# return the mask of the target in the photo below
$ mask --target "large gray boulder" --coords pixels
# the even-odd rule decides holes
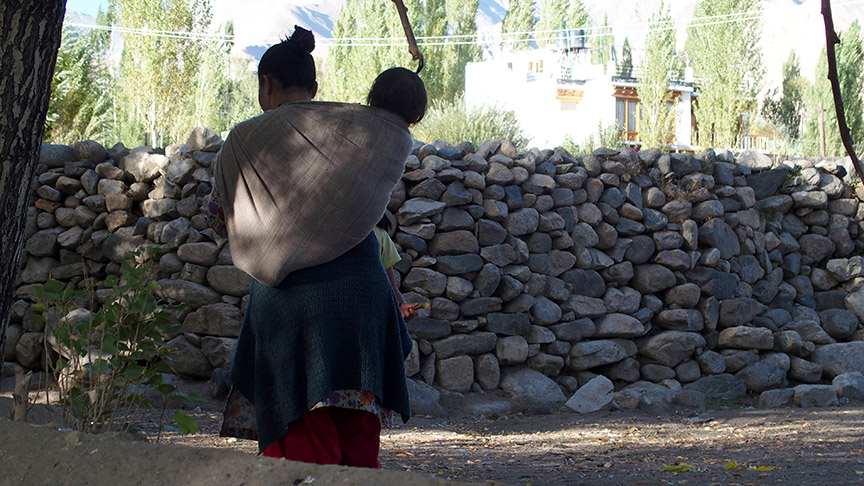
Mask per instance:
[[[694,382],[684,385],[684,389],[700,391],[704,394],[706,398],[731,399],[741,398],[747,395],[747,385],[734,375],[726,373],[714,375],[706,376]]]
[[[609,379],[602,375],[599,375],[586,383],[581,387],[569,398],[565,404],[568,408],[578,413],[589,413],[605,409],[611,404],[613,399],[614,385]]]
[[[511,399],[511,408],[516,412],[520,411],[530,413],[550,413],[556,410],[567,401],[565,396],[555,381],[539,372],[528,368],[518,368],[503,371],[500,386]]]
[[[668,367],[673,367],[689,359],[697,350],[706,346],[706,342],[703,336],[697,333],[681,331],[665,331],[655,335],[640,339],[638,345],[639,354]]]
[[[760,392],[771,389],[784,387],[786,379],[786,371],[775,361],[766,359],[749,366],[738,372],[735,376],[745,383],[749,389],[755,392]]]
[[[710,248],[715,248],[719,250],[722,259],[728,259],[739,254],[741,250],[737,235],[727,223],[722,219],[710,219],[699,228],[698,235],[700,245]]]
[[[440,402],[440,392],[433,387],[425,383],[411,379],[406,379],[412,415],[424,415],[436,417],[445,417],[447,414]]]
[[[860,372],[864,373],[864,341],[858,341],[854,342],[829,344],[817,347],[809,360],[823,366],[823,371],[826,377],[831,378],[841,374],[855,372]]]
[[[570,360],[569,369],[576,371],[591,369],[600,366],[616,363],[626,358],[637,354],[637,346],[632,341],[623,339],[610,339],[608,340],[599,340],[585,341],[574,344],[571,348],[569,354]]]
[[[239,334],[243,316],[238,307],[234,305],[225,303],[216,303],[202,306],[197,310],[189,314],[184,321],[182,331],[213,336],[231,337],[236,338]]]

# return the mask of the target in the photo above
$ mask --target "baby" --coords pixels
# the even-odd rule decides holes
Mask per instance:
[[[383,71],[376,79],[367,97],[367,104],[374,107],[382,108],[400,116],[409,125],[415,124],[423,118],[427,104],[427,93],[422,79],[415,73],[405,68],[398,67]],[[409,319],[417,315],[417,310],[422,306],[418,304],[407,303],[398,288],[392,266],[400,260],[399,254],[389,235],[390,221],[385,215],[376,227],[375,232],[379,241],[382,261],[404,318]]]
[[[427,93],[422,79],[416,73],[404,68],[398,67],[383,71],[375,80],[367,97],[367,105],[387,110],[402,117],[409,126],[420,122],[425,114],[427,103]]]

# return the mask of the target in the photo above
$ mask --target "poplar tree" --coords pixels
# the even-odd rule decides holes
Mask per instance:
[[[534,32],[535,22],[534,12],[535,10],[535,4],[534,0],[510,0],[507,12],[504,17],[502,24],[502,34],[514,33],[514,35],[505,35],[503,45],[505,49],[512,51],[524,50],[529,48],[532,38],[531,32]]]
[[[126,116],[122,139],[128,143],[145,141],[152,146],[164,146],[188,136],[189,117],[178,113],[178,107],[193,106],[193,90],[189,89],[200,66],[202,50],[202,41],[183,37],[153,36],[136,33],[123,33],[123,44],[118,87],[123,95],[120,99]],[[115,0],[119,25],[123,27],[159,31],[198,33],[205,32],[210,22],[209,3],[205,0]]]
[[[395,5],[391,2],[383,2],[379,0],[347,0],[339,13],[332,32],[335,45],[330,47],[327,60],[324,66],[324,82],[319,81],[319,99],[347,102],[363,102],[376,76],[383,70],[398,66],[410,67],[414,65],[405,45],[389,46],[390,42],[375,41],[370,39],[404,39],[404,34]],[[422,4],[416,0],[407,0],[405,4],[416,36],[421,37],[426,24],[434,21],[424,18]],[[425,69],[421,75],[429,86]],[[426,58],[426,63],[431,65],[434,59]],[[425,56],[428,49],[420,47]],[[355,41],[351,39],[368,39]]]
[[[567,18],[568,14],[569,4],[569,0],[544,0],[540,8],[540,17],[537,23],[536,28],[537,33],[535,35],[538,45],[542,46],[554,44],[557,31],[563,30],[572,27]]]
[[[674,105],[669,107],[673,100],[670,88],[670,68],[674,59],[676,39],[673,20],[670,14],[668,5],[661,1],[659,8],[649,19],[651,27],[647,35],[644,55],[640,63],[640,77],[638,91],[641,107],[640,139],[644,147],[664,147],[674,142],[675,114]]]
[[[229,21],[220,27],[217,33],[226,37],[226,40],[210,41],[204,45],[200,67],[194,79],[194,103],[192,107],[192,118],[187,129],[191,130],[194,126],[202,126],[210,128],[218,133],[231,128],[236,124],[261,112],[257,100],[257,77],[249,70],[248,59],[232,54],[234,29],[233,22]]]
[[[569,0],[569,7],[566,18],[567,27],[571,29],[585,29],[590,26],[589,18],[589,14],[584,4],[583,0]]]
[[[698,143],[704,146],[723,148],[736,147],[744,131],[744,114],[756,108],[756,98],[764,73],[762,55],[758,43],[761,32],[762,5],[760,0],[702,0],[694,10],[694,18],[709,17],[729,20],[725,22],[694,20],[688,29],[687,49],[700,87],[697,107],[694,111],[698,127]]]
[[[46,139],[58,143],[71,144],[80,140],[92,139],[107,144],[116,134],[112,116],[112,79],[107,64],[106,55],[110,45],[110,34],[107,30],[85,30],[65,28],[63,34],[52,81],[51,95],[47,115],[44,135]],[[110,8],[108,12],[98,11],[96,24],[106,26],[112,24],[113,14]]]
[[[604,18],[602,26],[591,31],[592,38],[591,47],[591,62],[594,64],[603,64],[604,68],[604,74],[606,71],[606,67],[612,56],[612,52],[614,48],[614,36],[611,28],[608,24],[608,14],[604,14]]]
[[[853,140],[857,144],[864,144],[864,117],[860,87],[862,83],[862,71],[864,67],[862,57],[862,42],[860,25],[856,19],[845,32],[839,34],[841,42],[836,47],[838,79],[847,123]],[[824,47],[817,63],[815,73],[815,82],[808,97],[806,112],[807,119],[805,134],[808,152],[813,155],[821,154],[822,135],[824,132],[824,142],[826,149],[826,155],[843,156],[845,152],[839,132],[831,86],[827,76],[828,70],[826,53]],[[823,127],[820,132],[820,117]]]
[[[381,71],[395,66],[416,67],[402,41],[404,34],[397,12],[392,3],[378,0],[348,0],[341,10],[333,29],[335,46],[331,47],[324,69],[324,78],[319,91],[319,98],[334,101],[363,102],[375,78]],[[436,37],[425,42],[421,39],[418,43],[425,60],[425,68],[420,74],[426,85],[430,100],[453,101],[464,89],[465,63],[481,60],[481,50],[476,41],[476,14],[479,0],[429,0],[424,3],[418,0],[405,1],[416,37]],[[392,47],[388,42],[358,40],[355,45],[351,39],[373,38],[399,39]],[[450,37],[451,34],[466,37]]]
[[[633,72],[633,62],[631,48],[629,42],[629,38],[625,37],[622,49],[622,59],[620,65],[619,71],[619,75],[623,77],[631,77]]]
[[[797,139],[800,133],[804,103],[804,91],[806,83],[800,72],[800,63],[796,53],[793,49],[783,66],[783,76],[781,97],[778,101],[767,96],[763,103],[762,114],[769,121],[784,128],[787,135],[792,139]]]
[[[448,24],[455,42],[445,50],[443,61],[448,63],[447,73],[445,78],[440,81],[444,86],[442,99],[449,102],[456,100],[465,90],[465,68],[467,63],[480,61],[482,57],[482,50],[476,38],[477,30],[476,21],[477,11],[479,7],[479,0],[446,0],[446,11]]]

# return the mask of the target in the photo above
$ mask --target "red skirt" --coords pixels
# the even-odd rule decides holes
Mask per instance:
[[[381,423],[378,416],[367,411],[333,407],[323,407],[307,412],[296,421],[291,423],[286,434],[277,441],[268,446],[262,453],[266,457],[284,458],[301,462],[373,468],[380,468],[379,457]]]

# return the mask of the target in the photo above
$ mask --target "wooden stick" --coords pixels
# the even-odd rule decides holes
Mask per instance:
[[[32,370],[25,374],[22,366],[15,366],[15,386],[13,394],[13,401],[12,420],[17,421],[26,422],[29,402],[29,387],[32,376]]]
[[[392,0],[396,6],[409,46],[409,52],[414,60],[419,60],[419,65],[416,71],[418,74],[423,68],[425,64],[424,59],[418,48],[407,14],[407,10],[402,0]]]
[[[825,25],[828,68],[828,77],[831,82],[834,102],[840,134],[845,148],[851,159],[860,181],[864,182],[864,171],[862,171],[861,163],[855,153],[853,143],[850,132],[845,119],[844,107],[840,90],[838,73],[836,62],[835,45],[841,43],[833,27],[833,20],[831,12],[830,0],[822,0],[822,11]]]

